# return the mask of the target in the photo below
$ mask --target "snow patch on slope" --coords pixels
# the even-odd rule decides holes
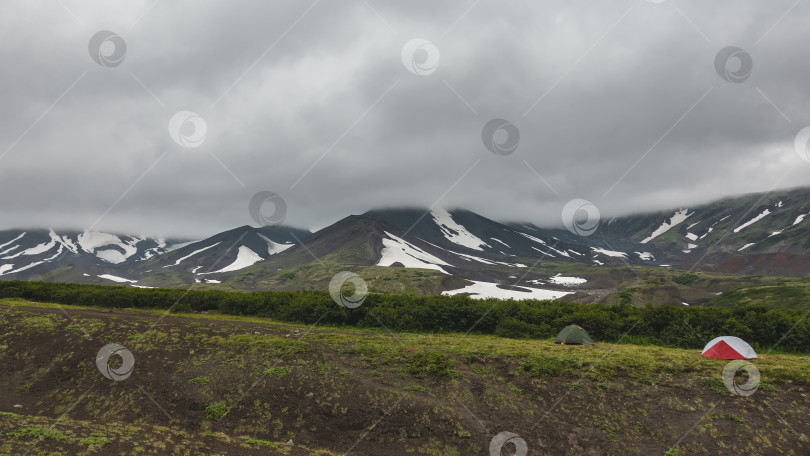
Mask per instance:
[[[21,234],[16,238],[3,244],[0,244],[0,249],[4,248],[9,245],[25,236],[26,232],[24,232]]]
[[[99,278],[103,278],[104,279],[109,280],[120,283],[135,283],[138,281],[136,280],[132,280],[112,275],[108,274],[101,274],[103,275],[98,275]]]
[[[578,277],[571,277],[563,276],[559,273],[554,276],[549,278],[549,282],[554,284],[566,286],[571,287],[580,285],[586,283],[587,279],[582,278]]]
[[[760,220],[771,213],[769,209],[765,209],[763,212],[747,222],[741,225],[733,230],[734,233],[737,233],[741,231],[747,227]]]
[[[591,247],[592,250],[599,254],[602,254],[609,257],[626,258],[627,256],[626,252],[613,251],[599,248]]]
[[[221,243],[219,242],[216,243],[211,245],[197,250],[177,260],[176,259],[175,265],[179,264],[183,261],[197,254],[216,246],[217,245]]]
[[[381,254],[381,258],[376,265],[381,266],[390,266],[397,262],[408,268],[421,268],[437,270],[448,275],[448,273],[438,265],[453,266],[396,236],[385,231],[386,237],[382,237],[383,247]]]
[[[663,222],[661,226],[657,229],[648,237],[641,241],[640,243],[644,244],[665,233],[685,220],[690,216],[694,214],[694,212],[691,214],[687,214],[688,209],[683,209],[678,211],[667,221]]]
[[[294,246],[294,243],[282,244],[277,243],[266,237],[260,234],[259,233],[259,237],[266,241],[268,248],[268,254],[273,255],[284,251]]]
[[[481,281],[472,281],[473,284],[460,289],[444,291],[441,295],[454,295],[464,293],[468,293],[472,299],[482,299],[491,298],[520,300],[527,299],[535,299],[542,300],[555,299],[572,293],[566,292],[534,288],[522,287],[525,291],[510,290],[499,288],[496,283],[485,282]]]
[[[455,222],[449,212],[441,208],[437,208],[430,211],[435,222],[439,227],[445,237],[452,242],[469,248],[474,250],[483,251],[482,246],[491,247],[482,240],[471,233],[463,226]]]
[[[238,250],[237,257],[233,263],[217,271],[210,273],[205,273],[208,274],[230,272],[245,268],[263,260],[263,258],[246,246],[240,246]]]

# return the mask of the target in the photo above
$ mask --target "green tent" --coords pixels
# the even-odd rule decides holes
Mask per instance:
[[[590,335],[581,327],[577,325],[570,325],[564,328],[563,328],[557,336],[554,342],[558,344],[571,345],[594,344],[594,342]]]

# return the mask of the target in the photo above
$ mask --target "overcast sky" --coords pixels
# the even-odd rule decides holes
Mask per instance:
[[[86,228],[157,235],[203,236],[245,224],[254,224],[247,207],[257,191],[273,191],[287,202],[286,224],[318,229],[348,215],[386,206],[464,207],[494,219],[559,225],[563,204],[576,197],[590,200],[607,216],[696,204],[729,195],[809,184],[810,166],[794,149],[795,136],[810,123],[809,3],[792,0],[746,1],[436,1],[128,1],[44,0],[0,3],[0,229],[18,227]],[[482,131],[493,118],[510,122],[494,134],[496,144],[519,140],[513,153],[494,154],[484,145]],[[198,118],[180,115],[170,129],[170,119],[180,110],[196,113]]]

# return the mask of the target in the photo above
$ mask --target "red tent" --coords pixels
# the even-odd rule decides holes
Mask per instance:
[[[729,336],[722,336],[714,339],[706,345],[701,354],[702,356],[714,358],[730,360],[737,359],[750,359],[757,358],[757,355],[751,346],[740,338]]]

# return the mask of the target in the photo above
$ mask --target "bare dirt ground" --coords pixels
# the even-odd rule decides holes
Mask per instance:
[[[489,455],[492,438],[502,431],[514,432],[527,443],[528,455],[669,455],[705,454],[810,455],[810,404],[805,383],[777,382],[749,397],[732,396],[706,380],[700,367],[673,363],[671,370],[641,374],[634,367],[604,375],[593,375],[593,363],[579,358],[570,370],[559,370],[539,353],[530,370],[517,352],[530,343],[502,339],[516,349],[515,357],[457,349],[476,339],[406,335],[290,325],[258,320],[245,321],[120,310],[112,311],[71,308],[46,308],[24,305],[0,306],[0,454],[159,454],[250,455],[254,454],[459,455]],[[103,377],[96,363],[97,353],[107,343],[123,344],[135,359],[131,376],[120,382]],[[512,454],[508,443],[501,454]],[[667,358],[667,349],[660,349],[660,357]],[[116,357],[108,365],[117,369]]]

